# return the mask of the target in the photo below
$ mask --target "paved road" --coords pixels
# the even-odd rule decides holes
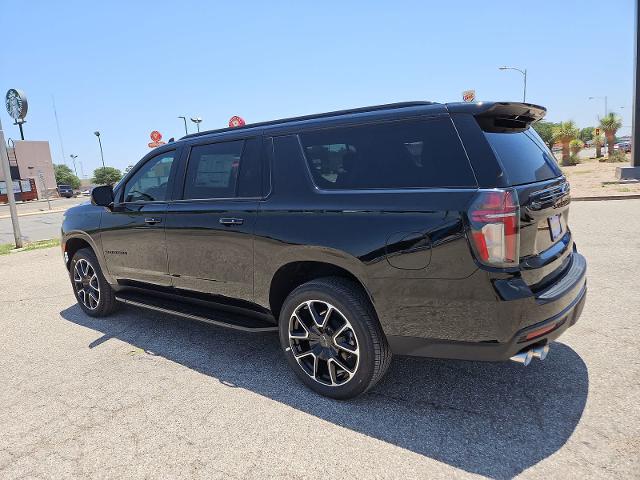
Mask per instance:
[[[81,203],[88,201],[87,197],[79,197],[68,199],[63,198],[51,200],[51,209],[58,212],[54,213],[49,213],[48,205],[46,201],[40,202],[29,202],[19,203],[17,207],[21,232],[24,240],[28,242],[32,241],[56,238],[60,237],[60,228],[64,214],[59,210],[64,210]],[[14,243],[14,237],[11,219],[7,218],[10,214],[8,205],[4,204],[0,204],[0,244]]]
[[[371,392],[351,402],[339,402],[317,396],[300,385],[284,363],[274,335],[243,334],[131,308],[105,320],[86,317],[75,304],[57,248],[0,256],[0,346],[0,478],[256,478],[468,478],[482,476],[497,478],[638,478],[640,467],[640,377],[638,272],[640,268],[640,200],[585,202],[572,205],[572,225],[580,249],[589,259],[589,297],[581,320],[553,345],[548,359],[525,368],[511,363],[491,364],[396,357],[386,378]]]

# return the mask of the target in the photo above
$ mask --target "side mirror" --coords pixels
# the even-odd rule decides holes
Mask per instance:
[[[114,200],[114,196],[113,189],[111,185],[104,185],[93,188],[91,192],[91,200],[92,204],[99,206],[108,207],[113,205]]]

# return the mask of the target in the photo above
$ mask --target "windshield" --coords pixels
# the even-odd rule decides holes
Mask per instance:
[[[563,175],[551,153],[533,129],[530,128],[523,132],[505,133],[497,133],[483,132],[498,158],[511,185],[518,185],[551,179]]]

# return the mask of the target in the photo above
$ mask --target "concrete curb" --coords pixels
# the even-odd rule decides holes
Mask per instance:
[[[621,195],[599,196],[572,197],[570,201],[600,201],[617,200],[640,199],[640,194],[632,194],[630,195]]]
[[[48,214],[66,212],[67,208],[64,209],[56,209],[40,211],[30,212],[20,213],[19,212],[18,217]],[[11,218],[11,215],[0,215],[0,219],[6,219]]]

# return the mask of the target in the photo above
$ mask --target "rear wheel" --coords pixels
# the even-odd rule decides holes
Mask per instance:
[[[295,289],[284,302],[279,321],[280,340],[288,362],[300,380],[317,393],[337,399],[348,399],[361,394],[376,384],[387,370],[391,357],[390,350],[371,304],[359,285],[349,280],[337,277],[327,277],[306,283]]]
[[[87,248],[77,250],[71,261],[70,270],[70,277],[74,292],[79,305],[85,313],[91,316],[97,317],[109,315],[116,309],[116,302],[113,290],[104,277],[102,273],[97,259],[93,251]]]

